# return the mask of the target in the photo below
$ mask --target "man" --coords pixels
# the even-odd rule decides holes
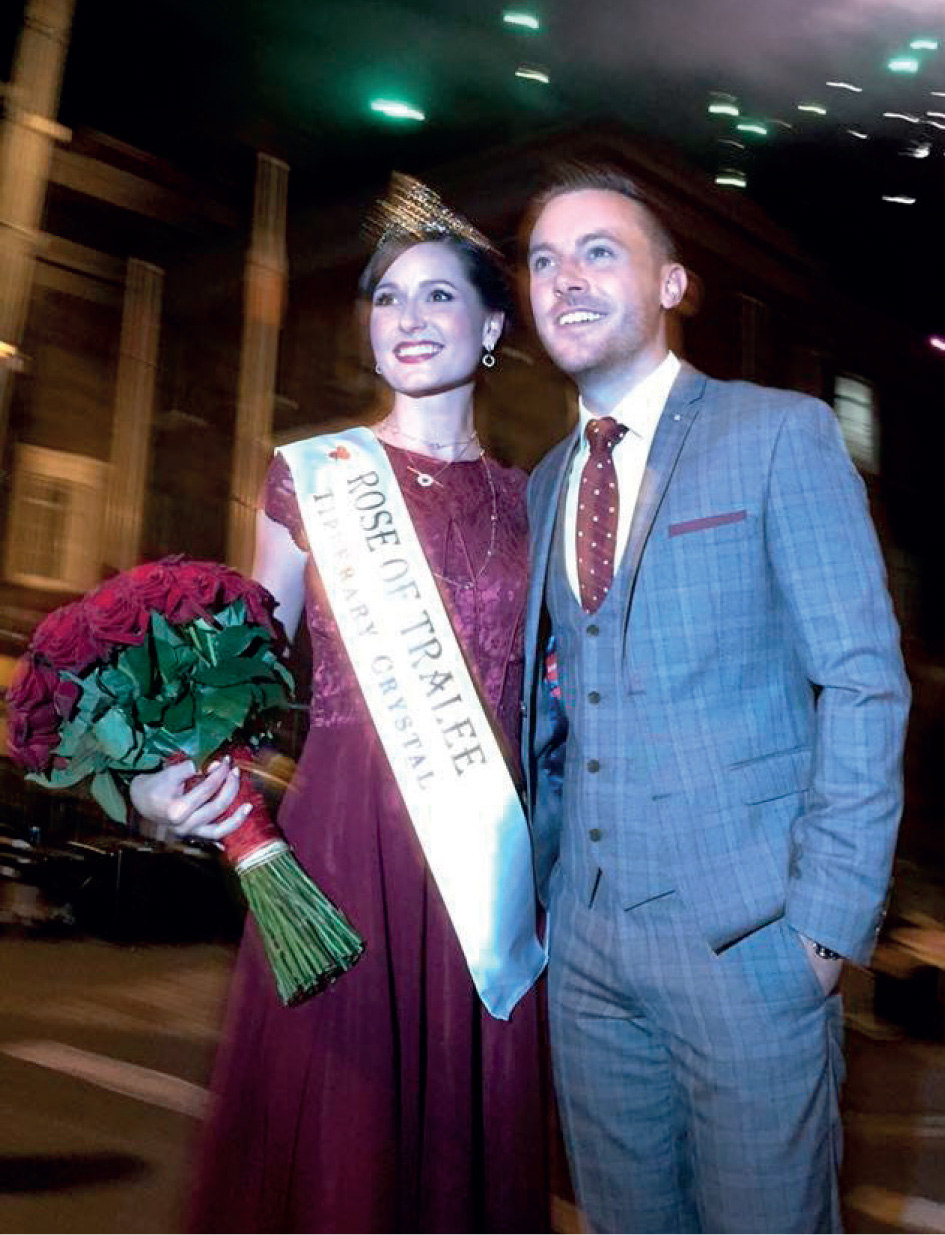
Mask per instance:
[[[687,278],[665,229],[632,182],[613,171],[584,169],[547,190],[531,214],[527,249],[531,304],[541,342],[580,391],[580,426],[537,466],[529,487],[532,574],[526,637],[526,760],[540,891],[549,910],[551,1042],[562,1119],[578,1200],[599,1231],[825,1231],[838,1229],[839,1087],[842,1073],[839,974],[843,958],[865,964],[881,921],[901,805],[901,759],[909,692],[882,565],[863,490],[828,406],[798,394],[706,378],[667,350],[666,315],[683,300]]]

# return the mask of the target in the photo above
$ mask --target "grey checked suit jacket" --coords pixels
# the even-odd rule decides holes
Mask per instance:
[[[612,742],[634,744],[635,783],[625,786],[634,810],[644,810],[666,840],[660,859],[671,867],[672,885],[687,899],[712,947],[719,950],[783,914],[795,929],[858,962],[868,960],[882,916],[902,801],[902,758],[909,694],[881,557],[861,482],[845,451],[835,417],[826,405],[805,396],[739,382],[718,382],[683,364],[657,428],[624,556],[632,583],[622,625],[622,682],[633,723]],[[548,628],[544,591],[559,500],[576,444],[575,432],[544,457],[529,480],[530,586],[526,631],[524,758],[540,895],[546,900],[550,873],[568,844],[577,843],[560,804],[568,719],[543,677]],[[609,875],[619,882],[641,858],[618,838]]]

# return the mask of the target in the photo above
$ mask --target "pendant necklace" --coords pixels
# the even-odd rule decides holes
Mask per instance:
[[[478,444],[478,435],[475,429],[469,437],[448,442],[442,442],[424,439],[410,435],[396,426],[389,426],[398,437],[436,451],[445,449],[458,450],[456,457],[446,461],[440,469],[433,473],[428,470],[408,465],[408,470],[414,474],[417,484],[423,488],[429,488],[438,483],[438,479],[452,463],[462,461],[467,448],[474,442]],[[480,459],[484,452],[480,445]]]
[[[490,541],[484,558],[474,577],[468,580],[457,580],[449,577],[433,569],[432,573],[438,579],[459,590],[474,589],[495,554],[497,532],[498,512],[497,493],[490,469],[485,457],[485,451],[481,449],[479,459],[485,472],[491,498],[490,525]]]

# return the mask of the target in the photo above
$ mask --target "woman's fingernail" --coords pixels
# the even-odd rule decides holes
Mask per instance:
[[[220,760],[215,760],[209,764],[207,770],[207,774],[211,773],[215,770],[220,766]]]
[[[248,816],[252,809],[252,803],[248,803],[243,805],[240,809],[240,817],[242,821]]]

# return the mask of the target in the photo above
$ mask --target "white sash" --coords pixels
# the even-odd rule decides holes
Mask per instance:
[[[536,936],[534,876],[529,834],[520,799],[473,682],[386,453],[370,429],[358,428],[290,444],[278,450],[290,467],[311,550],[357,678],[422,848],[449,914],[481,1000],[491,1015],[504,1020],[542,971],[547,957]]]

